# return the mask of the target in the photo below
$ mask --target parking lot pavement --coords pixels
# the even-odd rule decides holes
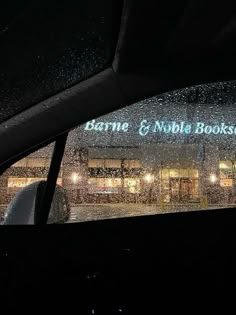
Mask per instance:
[[[236,204],[213,205],[209,205],[208,208],[201,209],[200,204],[166,204],[162,205],[156,204],[131,204],[119,203],[117,204],[81,204],[77,205],[75,204],[71,205],[71,214],[68,223],[73,222],[78,222],[99,220],[117,218],[137,216],[147,215],[162,214],[170,213],[191,211],[221,208],[227,208],[236,207]],[[4,215],[4,211],[8,205],[0,205],[0,216]]]
[[[93,204],[73,205],[71,209],[71,213],[70,222],[77,222],[98,220],[105,219],[136,216],[147,215],[161,214],[170,213],[200,210],[200,204],[176,205],[163,205],[163,206],[152,204],[153,205],[141,204],[121,204]],[[225,205],[211,205],[206,209],[212,209],[226,207]]]

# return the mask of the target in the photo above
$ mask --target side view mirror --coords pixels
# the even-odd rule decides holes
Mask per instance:
[[[36,223],[37,215],[39,210],[39,206],[43,196],[46,185],[46,181],[39,181],[31,184],[18,191],[12,200],[7,207],[2,225],[32,225]],[[70,216],[70,207],[65,190],[61,187],[57,185],[55,189],[54,195],[48,219],[48,223],[64,223],[68,221]]]

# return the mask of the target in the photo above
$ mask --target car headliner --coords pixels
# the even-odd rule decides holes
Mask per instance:
[[[4,165],[6,161],[84,122],[92,118],[109,112],[150,96],[175,89],[210,82],[232,80],[236,78],[236,63],[235,59],[236,49],[236,9],[234,1],[227,1],[219,4],[212,0],[159,1],[155,0],[146,2],[134,0],[102,0],[98,4],[92,1],[61,1],[59,6],[56,1],[51,1],[49,6],[46,1],[22,1],[20,6],[18,1],[14,0],[19,6],[10,6],[16,10],[2,6],[1,10],[0,37],[1,44],[0,59],[0,96],[0,140],[2,144],[0,155],[0,164]],[[86,59],[88,55],[88,46],[92,48],[91,59]],[[81,44],[81,37],[89,41],[88,45]],[[73,47],[72,53],[66,54],[65,49]],[[89,28],[93,36],[85,32]],[[77,61],[71,62],[72,54]]]

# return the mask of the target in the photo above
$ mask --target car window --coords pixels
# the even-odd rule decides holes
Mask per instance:
[[[52,207],[55,211],[52,217],[56,218],[56,222],[77,222],[133,216],[149,215],[234,207],[236,203],[236,84],[232,82],[223,82],[192,87],[152,97],[87,122],[70,131],[61,165]],[[10,202],[15,197],[17,192],[35,182],[44,181],[47,176],[53,148],[52,144],[16,162],[0,177],[1,185],[0,209],[3,216]]]
[[[89,0],[83,1],[50,1],[44,0],[25,2],[19,1],[16,8],[11,4],[9,11],[8,5],[1,6],[1,16],[5,16],[0,23],[1,46],[0,55],[0,96],[1,102],[0,123],[30,107],[61,91],[78,83],[108,67],[112,62],[114,54],[118,29],[116,25],[120,25],[120,15],[122,2],[106,0],[98,1]],[[5,24],[1,25],[8,16],[15,13],[17,15]]]
[[[122,217],[189,211],[234,207],[236,200],[235,190],[236,136],[235,83],[226,82],[188,88],[152,97],[114,112],[87,122],[70,132],[61,169],[63,186],[66,190],[71,207],[71,213],[70,222],[94,220]]]
[[[26,187],[34,183],[41,181],[46,181],[51,161],[52,154],[54,146],[54,143],[51,144],[34,152],[23,158],[15,163],[4,172],[0,177],[0,216],[3,219],[6,214],[7,208],[14,198],[16,194]],[[62,180],[60,174],[57,181],[60,186]]]

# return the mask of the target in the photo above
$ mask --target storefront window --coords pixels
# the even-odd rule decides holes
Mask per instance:
[[[199,197],[199,180],[197,179],[191,179],[190,184],[191,184],[190,189],[191,196],[197,198]]]
[[[133,168],[140,168],[141,166],[141,164],[139,160],[124,160],[124,168],[132,169]]]
[[[50,165],[50,159],[46,158],[26,157],[28,158],[24,158],[21,160],[12,165],[12,167],[28,167],[32,168],[37,167],[49,167]]]
[[[103,162],[105,162],[105,168],[121,168],[121,160],[113,159],[107,159]]]
[[[140,191],[140,179],[130,178],[125,178],[124,181],[124,187],[126,192],[131,193],[139,193]]]
[[[177,177],[178,179],[179,175],[179,169],[170,169],[169,172],[169,176],[173,178]]]
[[[189,170],[187,169],[180,169],[179,172],[179,177],[189,177]]]
[[[104,160],[102,159],[89,159],[88,162],[88,167],[91,168],[103,168],[104,166]]]
[[[228,170],[226,171],[231,170],[232,172],[232,162],[228,160],[229,161],[225,160],[227,161],[220,161],[219,166],[220,170]]]
[[[160,176],[161,180],[169,179],[170,175],[169,173],[169,169],[162,169],[160,172]]]
[[[199,173],[197,169],[189,169],[189,177],[194,178],[198,178],[199,177]]]
[[[161,186],[163,191],[169,192],[170,187],[169,186],[169,180],[162,180],[161,182]]]
[[[28,178],[22,177],[24,178],[13,177],[9,177],[8,180],[8,188],[22,188],[34,182],[40,181],[42,180],[46,180],[46,178],[41,178],[37,177],[33,178]]]
[[[235,176],[236,174],[234,174],[235,169],[234,166],[234,162],[232,161],[227,160],[223,161],[220,161],[219,165],[220,173],[220,186],[223,187],[232,187],[233,185],[233,176]]]
[[[223,187],[232,187],[233,185],[233,180],[231,179],[222,179],[221,177],[220,181],[220,185]]]
[[[121,168],[121,160],[115,159],[89,159],[88,162],[88,167],[91,168]]]
[[[26,167],[27,163],[26,159],[28,158],[24,158],[20,160],[12,165],[11,167]]]
[[[120,188],[121,188],[121,178],[89,178],[88,183],[88,191],[90,194],[97,193],[118,193]]]
[[[112,187],[116,188],[117,187],[121,187],[121,178],[105,178],[105,187]]]
[[[26,159],[26,166],[29,167],[49,167],[50,165],[50,159],[46,158],[29,158],[31,159]]]
[[[163,179],[168,179],[170,177],[174,178],[181,177],[185,177],[198,178],[198,170],[196,169],[173,169],[169,168],[171,169],[161,169],[160,172],[160,177]]]

